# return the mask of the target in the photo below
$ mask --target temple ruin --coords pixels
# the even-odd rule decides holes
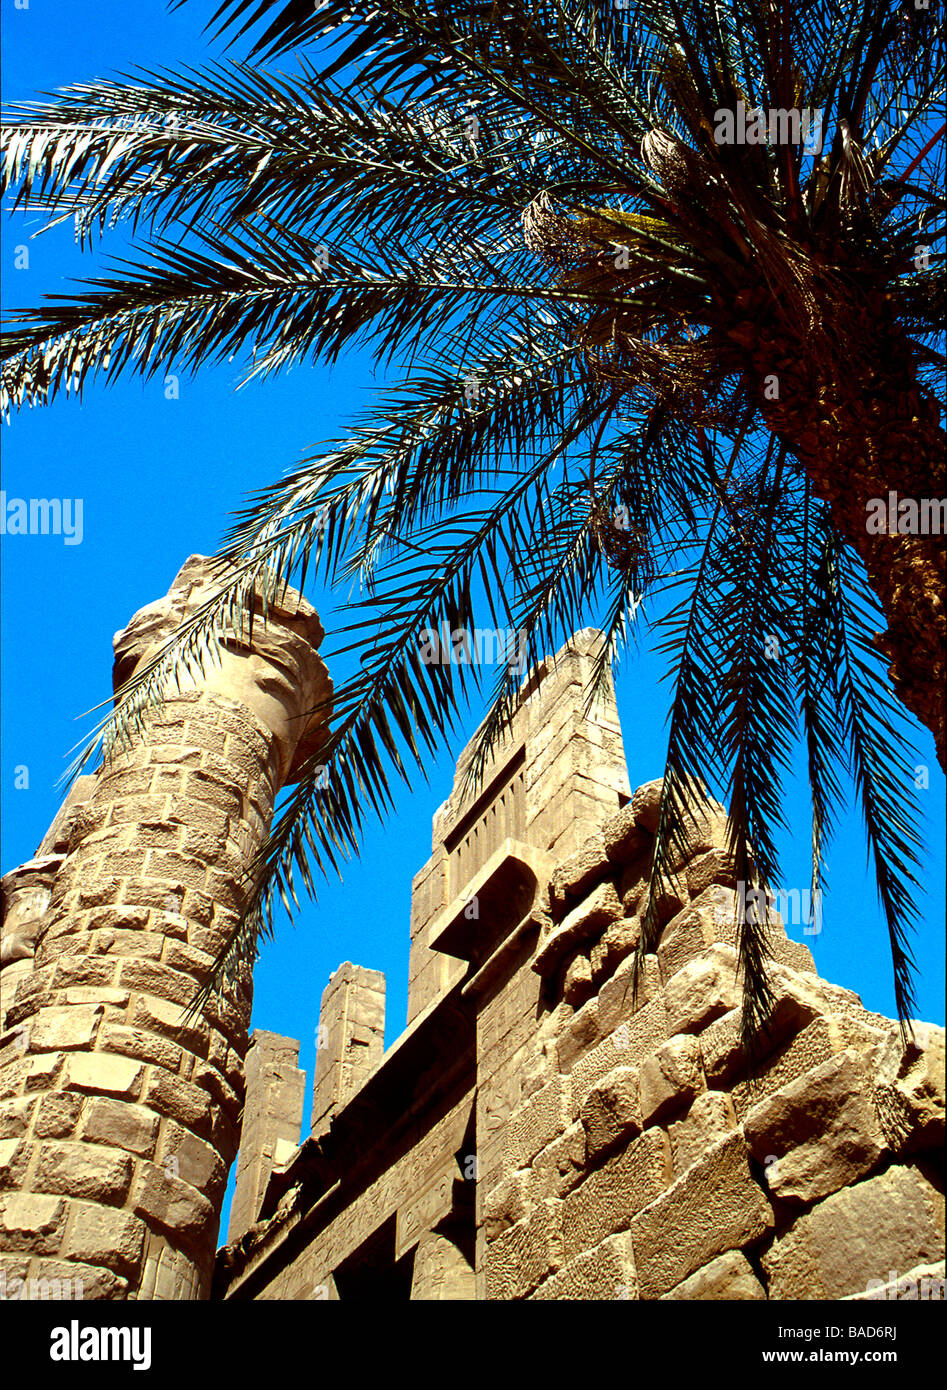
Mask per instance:
[[[351,961],[339,965],[322,994],[310,1133],[300,1134],[307,1090],[297,1042],[265,1030],[249,1034],[250,978],[185,1025],[180,1009],[240,908],[241,871],[268,822],[277,788],[293,777],[319,734],[305,715],[329,689],[315,613],[290,591],[250,645],[235,634],[222,665],[149,718],[135,747],[76,789],[32,861],[4,877],[3,988],[6,1019],[0,1045],[0,1265],[6,1278],[79,1277],[89,1298],[512,1300],[749,1300],[898,1298],[901,1282],[943,1297],[944,1029],[918,1023],[906,1045],[893,1021],[865,1010],[855,994],[819,978],[810,951],[771,920],[773,1026],[752,1071],[739,1044],[741,1009],[726,810],[710,800],[673,865],[674,885],[658,903],[663,936],[634,991],[631,970],[649,876],[661,784],[630,786],[613,687],[589,697],[598,633],[587,629],[526,675],[508,733],[475,779],[472,741],[460,756],[450,798],[434,813],[431,856],[413,880],[407,1026],[385,1050],[385,976]],[[209,581],[195,556],[161,605],[142,611],[116,643],[116,680],[133,670]],[[214,1257],[220,1202],[239,1139],[228,1243]]]

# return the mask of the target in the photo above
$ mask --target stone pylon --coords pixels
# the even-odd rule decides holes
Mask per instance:
[[[317,649],[324,634],[315,611],[293,590],[284,590],[264,613],[258,596],[252,630],[229,630],[217,643],[216,659],[181,679],[123,749],[89,779],[44,840],[38,868],[6,876],[15,910],[5,940],[6,1030],[0,1043],[0,1271],[8,1298],[20,1289],[82,1298],[193,1299],[208,1296],[222,1197],[239,1136],[251,1000],[249,968],[193,1017],[182,1017],[201,976],[223,945],[244,904],[246,866],[267,833],[276,795],[316,750],[325,730],[331,684]],[[140,610],[114,640],[116,688],[147,660],[176,625],[212,595],[220,580],[204,557],[192,556],[165,598]]]

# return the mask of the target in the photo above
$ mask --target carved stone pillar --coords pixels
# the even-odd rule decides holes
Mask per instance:
[[[104,766],[76,816],[43,918],[31,924],[32,970],[16,980],[0,1050],[0,1264],[9,1289],[11,1279],[71,1280],[85,1298],[205,1298],[209,1289],[222,1197],[238,1141],[251,996],[249,969],[185,1023],[181,1014],[244,906],[246,865],[266,836],[276,796],[322,737],[331,685],[317,650],[323,634],[316,612],[290,589],[265,614],[258,598],[252,631],[230,631],[218,642],[217,661],[185,677],[146,718],[127,749]],[[219,584],[203,556],[187,561],[165,598],[139,611],[114,641],[116,689],[151,654],[178,622],[208,598]]]

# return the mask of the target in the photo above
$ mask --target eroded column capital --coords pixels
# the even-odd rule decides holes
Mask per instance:
[[[260,593],[254,595],[252,633],[248,612],[240,629],[234,624],[223,631],[216,645],[215,659],[204,661],[204,670],[181,671],[179,679],[170,683],[166,694],[195,689],[222,695],[245,705],[273,733],[280,753],[282,783],[295,780],[303,763],[317,751],[328,724],[332,686],[325,664],[317,652],[325,633],[316,611],[295,589],[282,587],[266,606]],[[154,657],[176,628],[224,588],[233,573],[206,556],[192,555],[180,570],[166,596],[138,610],[125,628],[114,636],[113,688],[117,691],[145,663]]]

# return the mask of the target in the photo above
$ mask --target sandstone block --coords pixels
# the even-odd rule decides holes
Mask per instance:
[[[725,946],[716,945],[706,949],[703,954],[690,962],[667,982],[665,993],[669,1030],[673,1033],[698,1033],[716,1018],[736,1007],[739,1000],[739,986],[736,973],[737,957],[733,950]]]
[[[170,1175],[164,1168],[148,1162],[139,1164],[138,1178],[133,1196],[133,1210],[151,1225],[164,1229],[185,1242],[198,1241],[213,1227],[217,1219],[213,1206],[202,1194],[180,1179]]]
[[[131,1021],[134,1027],[166,1037],[188,1051],[200,1053],[206,1049],[208,1032],[207,1024],[199,1019],[184,1019],[184,1011],[181,1006],[159,997],[139,995],[136,1001]]]
[[[575,900],[581,897],[598,882],[609,875],[612,869],[611,862],[606,853],[603,835],[600,830],[585,840],[582,846],[554,869],[550,882],[550,896],[554,911],[560,912],[570,900]]]
[[[557,1075],[549,1083],[534,1094],[512,1114],[507,1127],[506,1152],[508,1163],[514,1169],[526,1167],[539,1151],[565,1130],[572,1117],[570,1112],[571,1098],[568,1079]]]
[[[105,1098],[96,1097],[88,1102],[81,1130],[81,1138],[89,1142],[107,1144],[139,1156],[148,1157],[153,1156],[158,1130],[159,1118],[143,1106]]]
[[[591,948],[590,959],[593,978],[597,984],[603,983],[611,977],[618,966],[636,950],[640,937],[640,921],[636,918],[621,918],[608,926],[598,942]]]
[[[106,1023],[103,1027],[100,1040],[102,1047],[110,1052],[137,1059],[142,1062],[155,1064],[171,1071],[176,1071],[180,1066],[184,1052],[176,1044],[164,1038],[143,1030],[115,1024]]]
[[[598,885],[589,896],[568,914],[559,926],[555,927],[541,943],[533,963],[533,969],[545,976],[557,968],[566,954],[598,934],[613,921],[621,918],[623,909],[614,886],[610,881]]]
[[[633,1015],[657,997],[661,988],[659,970],[656,955],[647,955],[638,974],[637,992],[635,988],[635,960],[627,956],[620,964],[611,977],[602,984],[598,996],[598,1015],[600,1031],[605,1034],[630,1021]],[[629,924],[625,922],[615,923],[616,931]]]
[[[603,1165],[592,1172],[562,1200],[563,1249],[567,1259],[595,1246],[608,1235],[628,1229],[634,1217],[664,1190],[670,1175],[670,1158],[666,1135],[659,1129],[647,1130]]]
[[[145,1105],[174,1120],[200,1135],[209,1133],[212,1119],[211,1099],[206,1092],[179,1077],[156,1067],[148,1077],[141,1099]]]
[[[28,1250],[35,1253],[53,1253],[57,1250],[65,1216],[66,1204],[61,1198],[30,1193],[11,1193],[0,1199],[0,1245],[18,1250]]]
[[[758,1301],[766,1299],[766,1294],[750,1263],[740,1251],[732,1250],[714,1259],[667,1293],[660,1296],[664,1300],[743,1301]]]
[[[586,1053],[600,1035],[598,1016],[598,999],[592,998],[587,1002],[557,1030],[555,1043],[558,1066],[561,1071],[568,1073],[573,1067],[577,1059]]]
[[[83,1143],[54,1142],[43,1145],[33,1186],[38,1192],[61,1193],[72,1197],[120,1205],[128,1192],[131,1179],[131,1161],[127,1155],[102,1146]]]
[[[706,1091],[696,1097],[685,1118],[671,1125],[669,1131],[674,1163],[674,1174],[677,1178],[700,1159],[710,1147],[736,1128],[736,1120],[730,1099],[726,1093],[717,1091]]]
[[[813,1202],[857,1180],[876,1166],[887,1148],[872,1099],[871,1075],[858,1053],[848,1050],[830,1058],[750,1109],[744,1122],[744,1132],[751,1154],[766,1166],[767,1186],[784,1201]]]
[[[548,1278],[529,1298],[537,1300],[589,1300],[636,1299],[638,1295],[633,1253],[629,1233],[621,1233],[608,1237],[598,1245],[571,1260],[557,1273]]]
[[[771,1299],[835,1299],[868,1291],[887,1279],[890,1269],[905,1270],[942,1259],[944,1250],[944,1197],[913,1167],[895,1167],[832,1194],[796,1220],[761,1257]]]
[[[29,1287],[31,1298],[76,1301],[80,1300],[101,1301],[123,1299],[127,1294],[128,1282],[111,1271],[85,1263],[61,1260],[44,1256],[32,1264]]]
[[[773,1214],[765,1195],[752,1176],[743,1136],[738,1132],[716,1143],[701,1159],[633,1219],[631,1231],[642,1298],[659,1298],[721,1253],[757,1242],[773,1224]]]
[[[585,1172],[586,1149],[585,1131],[579,1122],[575,1122],[536,1156],[531,1165],[531,1195],[534,1200],[541,1200],[548,1197],[562,1197],[576,1185]]]
[[[510,1300],[524,1298],[550,1273],[558,1269],[562,1263],[561,1204],[547,1199],[533,1213],[490,1242],[485,1254],[485,1291],[487,1300]]]
[[[38,1138],[64,1137],[72,1134],[76,1126],[83,1101],[82,1095],[65,1092],[52,1092],[43,1096],[38,1107],[34,1125],[34,1135]]]
[[[195,991],[194,981],[188,976],[147,960],[133,959],[122,961],[120,981],[122,985],[183,1006],[191,1002]],[[163,942],[159,936],[159,950]]]
[[[0,1139],[0,1187],[15,1188],[22,1184],[32,1151],[32,1145],[23,1138]]]
[[[133,1059],[102,1052],[69,1056],[65,1068],[63,1086],[68,1090],[134,1099],[139,1091],[143,1069],[142,1065]]]
[[[667,1025],[663,999],[658,997],[636,1013],[628,1023],[620,1024],[613,1032],[573,1066],[571,1073],[573,1115],[578,1116],[580,1108],[593,1085],[617,1066],[638,1066],[667,1039]]]
[[[656,779],[637,788],[633,794],[631,804],[631,810],[636,824],[653,835],[657,830],[663,779]]]
[[[901,1276],[896,1270],[891,1271],[888,1282],[876,1281],[864,1292],[845,1296],[844,1301],[874,1301],[878,1300],[909,1301],[944,1301],[946,1262],[942,1260],[937,1263],[917,1266]]]
[[[528,1195],[530,1184],[530,1175],[527,1169],[509,1175],[489,1192],[484,1200],[482,1222],[488,1242],[518,1222],[524,1219],[528,1211]]]
[[[570,962],[564,973],[562,987],[562,997],[569,1004],[578,1007],[589,998],[593,987],[591,963],[585,955],[578,954]]]
[[[642,1119],[638,1083],[639,1067],[617,1067],[595,1083],[582,1104],[580,1111],[580,1120],[585,1132],[588,1158],[590,1163],[621,1141],[628,1142],[642,1131]]]
[[[141,1261],[145,1231],[142,1221],[130,1213],[112,1208],[74,1203],[72,1221],[61,1252],[67,1258],[110,1269],[119,1275],[132,1278],[137,1274]]]
[[[20,1137],[27,1132],[36,1100],[35,1096],[21,1096],[0,1100],[0,1139],[11,1139]]]
[[[896,1032],[892,1034],[879,1060],[877,1072],[875,1100],[887,1140],[896,1153],[912,1153],[943,1147],[945,1130],[945,1030],[929,1024],[914,1023],[914,1040],[905,1046]]]
[[[30,1023],[30,1050],[43,1052],[64,1051],[92,1047],[103,1012],[101,1004],[93,1006],[42,1007]]]
[[[602,833],[604,846],[607,857],[614,863],[623,864],[637,858],[643,853],[650,851],[650,837],[637,823],[632,805],[627,805],[603,822]]]
[[[163,1137],[161,1149],[157,1161],[163,1168],[206,1195],[212,1202],[222,1196],[226,1180],[226,1171],[220,1157],[212,1146],[175,1123],[170,1122]]]
[[[678,1034],[662,1044],[655,1054],[642,1062],[639,1073],[639,1091],[642,1120],[646,1125],[687,1105],[703,1087],[699,1042],[690,1034]]]

